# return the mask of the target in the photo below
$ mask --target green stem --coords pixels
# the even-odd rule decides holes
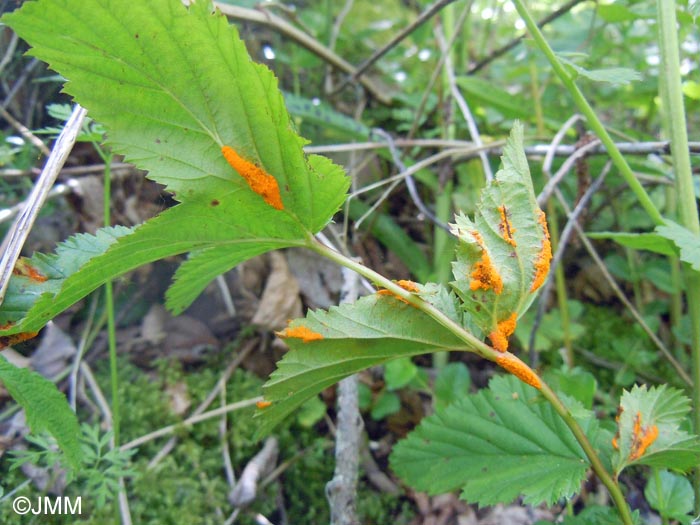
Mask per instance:
[[[659,42],[661,53],[660,90],[664,106],[665,129],[670,132],[671,147],[678,199],[680,224],[697,235],[700,234],[700,222],[697,212],[688,147],[687,128],[681,82],[681,76],[679,62],[679,46],[677,35],[676,4],[674,0],[657,0],[657,10],[659,34]],[[693,390],[693,421],[696,434],[700,432],[700,273],[693,271],[688,264],[683,264],[688,312],[691,323],[691,351]],[[700,468],[696,468],[694,480],[695,500],[695,512],[700,514]]]
[[[541,32],[522,0],[513,0],[514,5],[531,35],[540,49],[549,61],[553,69],[569,92],[573,100],[586,119],[591,129],[599,138],[605,147],[613,162],[643,207],[655,224],[664,224],[664,219],[641,184],[634,175],[630,167],[594,111],[585,98],[569,73],[558,59]]]
[[[471,351],[491,361],[496,361],[498,357],[505,355],[495,350],[474,336],[439,310],[411,292],[405,290],[389,279],[360,263],[318,242],[315,238],[310,237],[306,246],[320,255],[354,271],[368,279],[376,285],[389,291],[423,312],[466,343]],[[612,498],[625,525],[633,525],[629,508],[619,487],[610,474],[605,468],[601,460],[580,426],[571,413],[546,383],[542,380],[541,389],[543,396],[553,407],[571,431],[581,446],[589,460],[594,471],[601,481],[608,489]],[[515,356],[523,368],[530,368]]]

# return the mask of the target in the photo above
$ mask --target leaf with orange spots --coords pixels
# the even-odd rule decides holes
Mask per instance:
[[[551,258],[551,247],[544,214],[537,204],[523,147],[523,128],[516,122],[504,150],[501,169],[496,173],[494,181],[484,189],[473,220],[461,214],[457,215],[451,231],[458,237],[456,260],[453,264],[454,289],[462,301],[464,310],[498,350],[505,351],[508,347],[508,336],[513,333],[518,318],[527,310],[547,275]]]
[[[260,422],[259,434],[268,433],[273,427],[307,400],[345,377],[372,366],[380,365],[394,359],[438,351],[455,350],[467,350],[466,344],[420,310],[390,297],[374,294],[364,297],[353,303],[331,308],[327,311],[310,311],[305,318],[292,321],[281,334],[290,349],[278,363],[278,367],[263,388],[264,398],[273,404],[256,415]]]
[[[648,388],[644,385],[633,387],[631,391],[625,391],[622,396],[617,421],[618,428],[615,437],[616,449],[611,443],[613,469],[616,475],[629,465],[641,464],[685,471],[700,462],[700,439],[696,436],[691,435],[683,429],[690,409],[690,401],[681,391],[663,386]]]

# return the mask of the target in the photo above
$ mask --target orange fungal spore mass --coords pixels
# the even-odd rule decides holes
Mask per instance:
[[[503,205],[498,207],[501,218],[499,225],[503,239],[509,244],[514,247],[517,245],[515,239],[512,237],[516,230],[512,225],[507,215],[506,207]]]
[[[255,164],[241,157],[235,150],[228,146],[224,145],[221,149],[223,155],[227,162],[244,178],[251,189],[256,193],[262,197],[267,204],[278,210],[284,209],[277,180],[263,169]]]
[[[633,432],[633,439],[629,459],[633,461],[640,458],[645,453],[647,449],[658,437],[658,427],[654,425],[643,427],[641,423],[641,413],[637,412],[634,423]]]
[[[13,275],[21,276],[26,277],[35,282],[41,283],[45,282],[49,279],[42,274],[35,268],[30,264],[26,258],[22,257],[23,258],[18,259],[13,270]]]
[[[261,410],[267,408],[273,404],[269,401],[263,400],[256,402],[256,407]]]
[[[420,291],[418,287],[415,282],[408,280],[399,280],[394,282],[405,290],[414,293],[416,293]],[[383,289],[376,292],[379,295],[389,295],[404,303],[409,304],[405,299],[395,294],[387,289]]]
[[[544,235],[542,246],[535,262],[535,275],[529,292],[535,292],[544,282],[548,274],[552,257],[551,242],[544,211],[540,210],[540,214],[537,222],[542,226]]]
[[[284,338],[297,338],[302,340],[302,342],[307,343],[313,341],[323,340],[324,338],[321,334],[314,332],[306,326],[298,326],[294,327],[288,327],[281,332],[277,332],[277,335]]]
[[[500,294],[503,289],[503,283],[499,274],[493,265],[484,245],[481,235],[476,231],[471,231],[472,235],[482,250],[482,255],[480,260],[474,264],[471,274],[470,290],[475,291],[481,289],[486,290],[493,289],[496,294]]]
[[[497,323],[497,328],[492,332],[488,336],[492,344],[493,348],[501,352],[506,352],[508,347],[508,337],[514,333],[517,323],[517,315],[514,311],[508,318]]]
[[[515,376],[525,383],[538,389],[541,389],[541,381],[537,374],[527,365],[515,356],[513,354],[505,353],[496,357],[496,363],[501,367]]]

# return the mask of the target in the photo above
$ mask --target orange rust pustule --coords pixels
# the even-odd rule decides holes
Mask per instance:
[[[514,333],[517,323],[517,315],[514,311],[508,318],[497,323],[497,329],[491,332],[488,336],[492,344],[493,348],[501,352],[506,352],[508,348],[508,338]]]
[[[262,400],[256,402],[256,407],[260,410],[267,408],[272,405],[272,402],[264,400]]]
[[[35,282],[42,283],[47,281],[49,278],[40,273],[37,269],[32,266],[26,258],[22,257],[23,258],[18,259],[13,270],[13,275],[22,276],[27,278]]]
[[[496,362],[498,365],[518,378],[527,384],[537,389],[541,389],[541,381],[537,374],[527,365],[511,353],[505,353],[496,357]]]
[[[634,423],[631,450],[628,460],[633,461],[639,459],[646,451],[649,446],[658,438],[658,427],[654,425],[643,427],[641,423],[641,413],[637,412]]]
[[[281,332],[275,332],[279,337],[286,338],[296,338],[301,339],[303,343],[307,343],[313,341],[323,340],[324,338],[321,334],[314,332],[306,326],[298,326],[294,327],[288,327]]]
[[[256,193],[262,197],[267,204],[278,210],[284,209],[277,180],[263,169],[255,164],[241,157],[235,150],[228,146],[224,145],[221,149],[222,154],[226,160],[246,181],[251,189]]]
[[[499,225],[503,239],[509,244],[516,248],[517,244],[513,236],[516,230],[512,225],[507,215],[507,210],[504,204],[498,208],[501,218]]]
[[[405,290],[413,293],[417,293],[420,291],[416,283],[412,281],[408,280],[399,280],[394,282],[396,284]],[[407,300],[395,294],[387,289],[377,290],[377,295],[389,295],[406,304],[409,304]]]
[[[544,237],[540,251],[538,254],[534,265],[535,269],[535,275],[529,292],[535,292],[544,282],[549,272],[552,255],[550,236],[547,225],[545,212],[541,210],[540,211],[538,219],[538,223],[542,226]]]
[[[13,345],[33,338],[37,336],[39,332],[24,332],[5,336],[0,336],[0,350]]]
[[[503,289],[503,283],[499,274],[493,265],[483,242],[481,235],[476,231],[471,231],[472,235],[482,250],[482,255],[480,260],[474,264],[473,269],[470,275],[472,279],[470,283],[470,290],[475,291],[481,289],[486,290],[493,289],[496,294],[500,294]]]

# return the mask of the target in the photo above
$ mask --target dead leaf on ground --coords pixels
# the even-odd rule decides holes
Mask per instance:
[[[251,323],[269,330],[282,330],[286,325],[288,320],[302,316],[301,301],[299,295],[299,284],[291,272],[284,256],[278,252],[270,252],[269,257],[271,268],[261,299]]]

